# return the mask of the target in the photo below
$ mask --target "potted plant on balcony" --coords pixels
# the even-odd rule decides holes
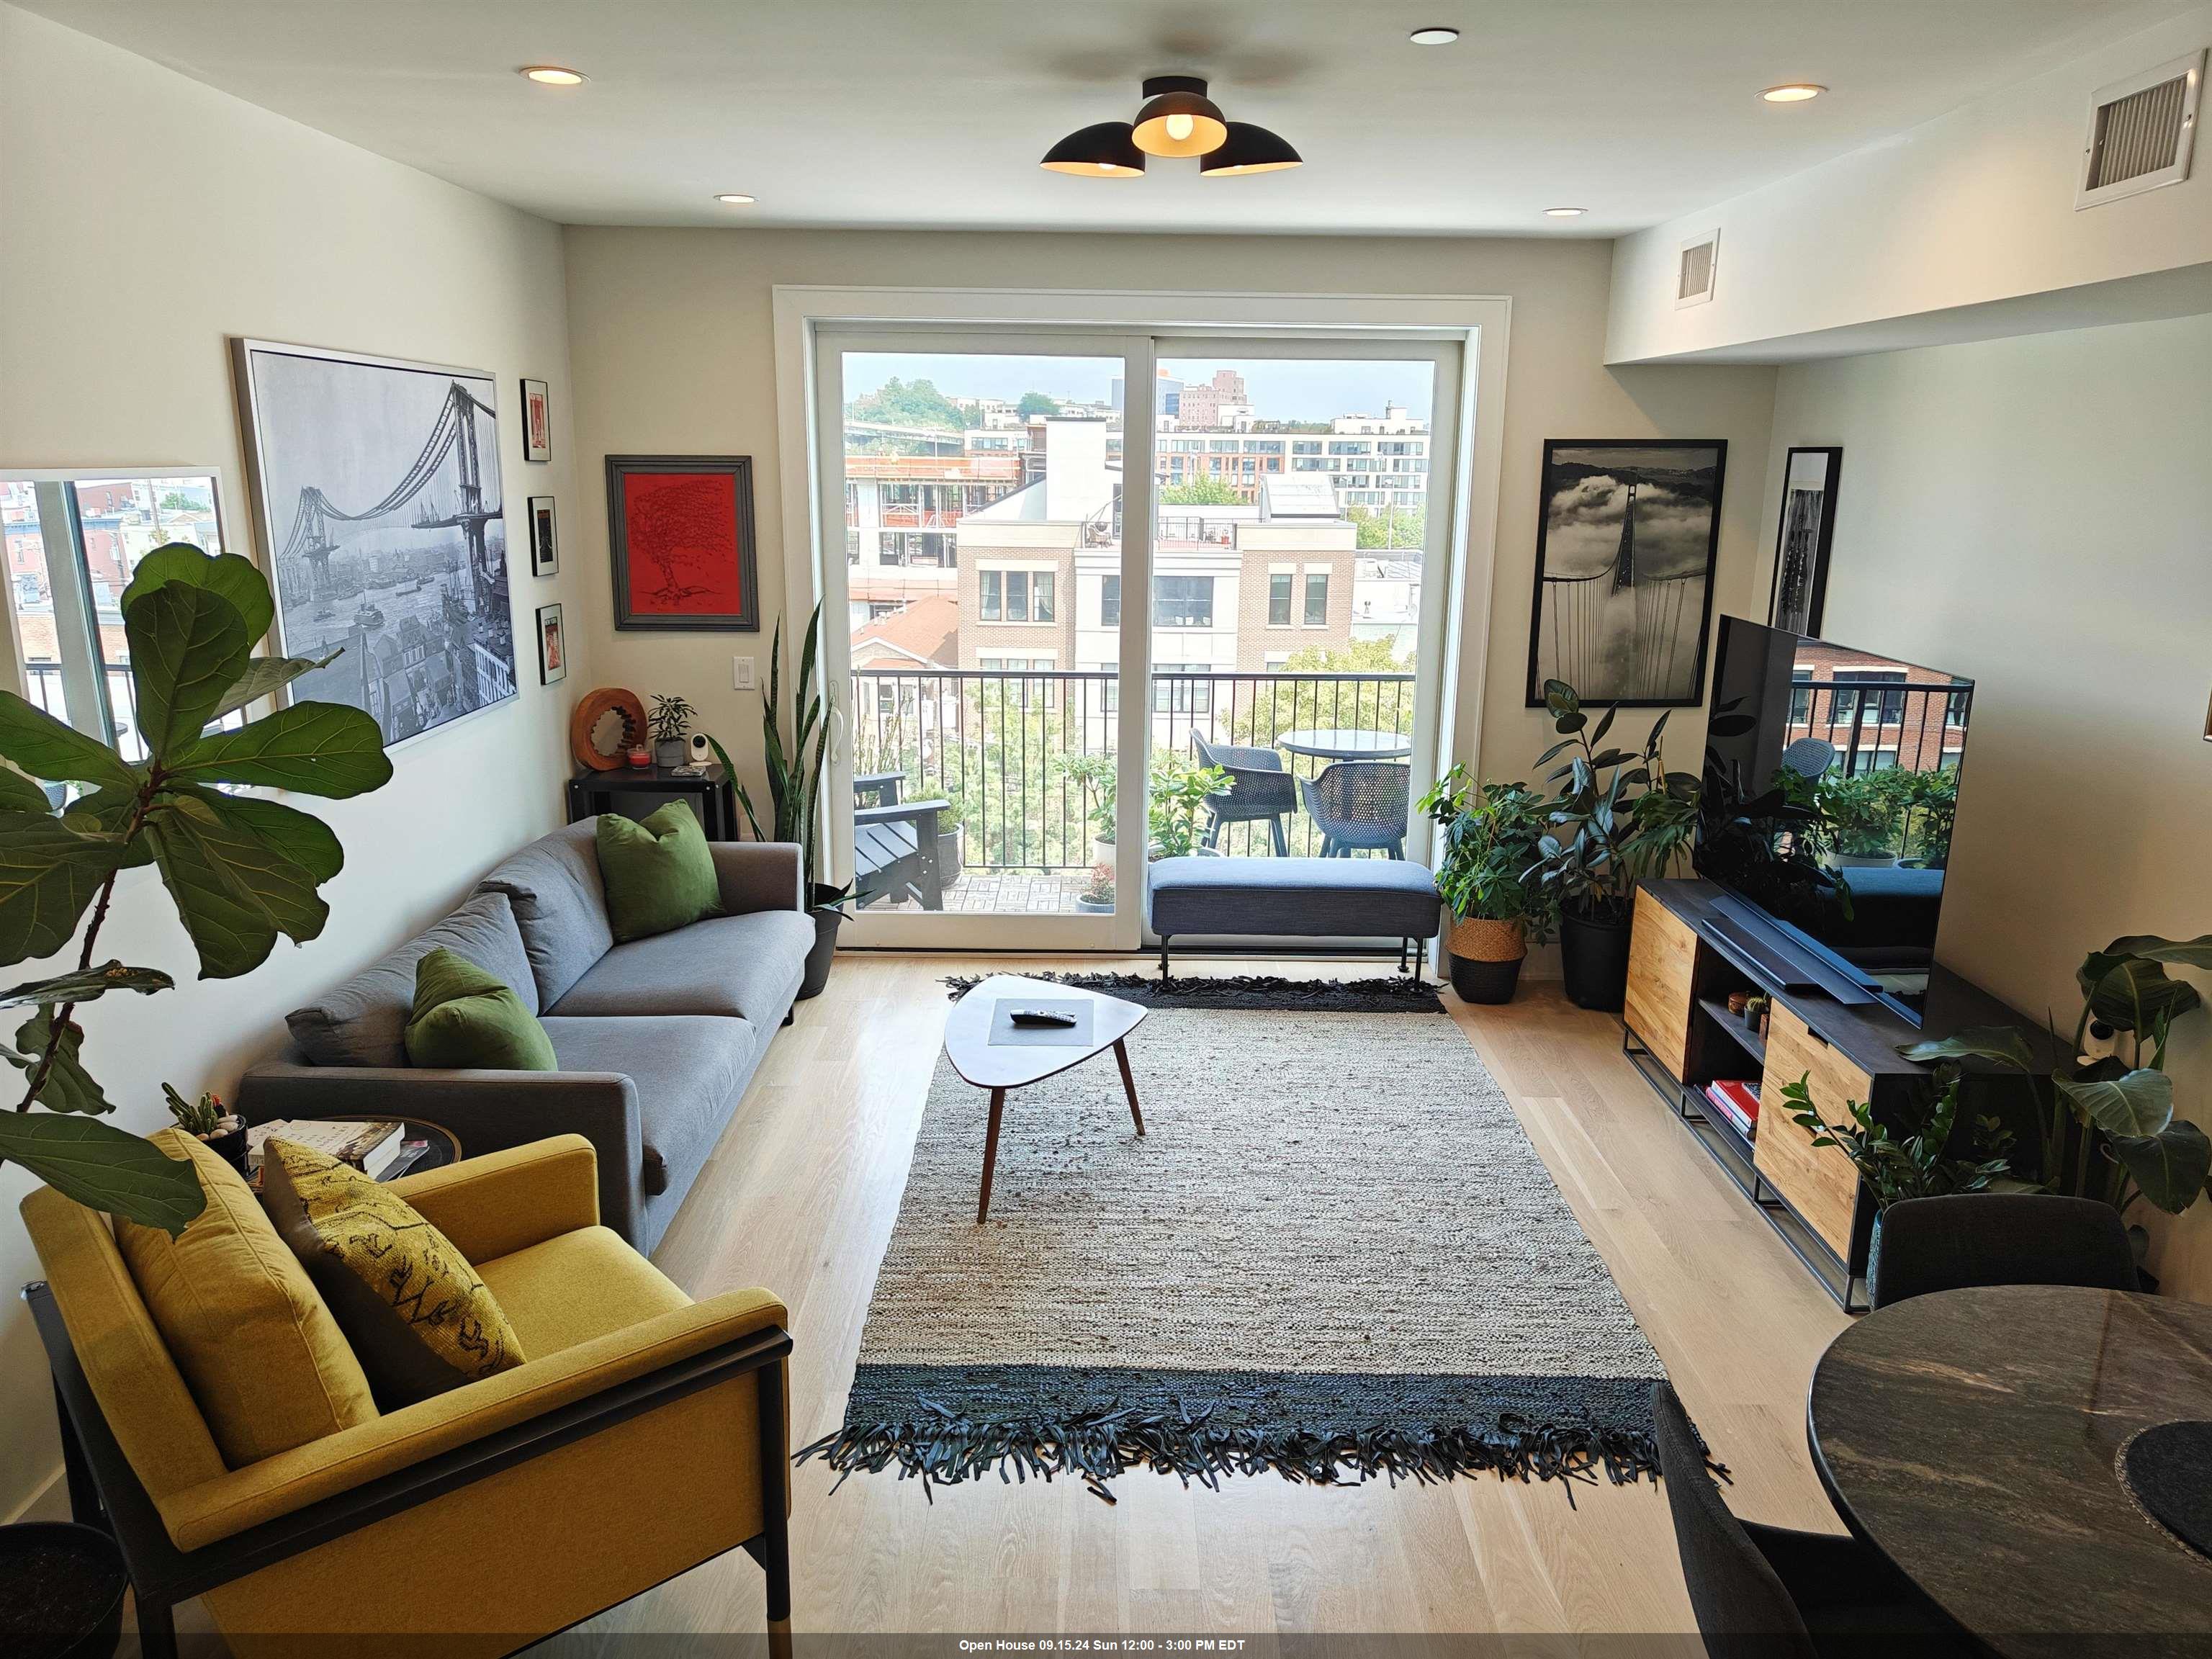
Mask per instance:
[[[1614,725],[1619,706],[1609,708],[1592,723],[1573,687],[1559,680],[1545,682],[1546,705],[1561,738],[1536,762],[1540,767],[1566,755],[1569,758],[1549,778],[1559,792],[1547,805],[1550,831],[1541,838],[1533,873],[1559,904],[1565,988],[1571,1000],[1587,1009],[1618,1011],[1625,997],[1633,895],[1638,880],[1667,873],[1692,842],[1696,825],[1701,783],[1694,774],[1666,771],[1660,745],[1668,714],[1662,713],[1639,750],[1599,746]]]
[[[1110,914],[1115,908],[1115,892],[1113,866],[1102,861],[1091,869],[1088,884],[1077,898],[1077,909],[1085,914]]]
[[[1209,797],[1220,794],[1233,786],[1229,772],[1218,766],[1194,767],[1173,752],[1156,749],[1152,757],[1147,805],[1150,860],[1189,855],[1200,848],[1199,817]]]
[[[1066,757],[1060,763],[1066,778],[1080,787],[1090,800],[1091,862],[1094,865],[1113,866],[1115,861],[1115,809],[1117,775],[1115,757],[1109,753],[1084,753]]]
[[[1901,812],[1898,786],[1885,780],[1913,775],[1890,772],[1823,777],[1815,787],[1815,805],[1831,828],[1833,847],[1831,860],[1839,869],[1881,867],[1895,864]]]
[[[1435,873],[1438,890],[1455,919],[1446,943],[1455,993],[1468,1002],[1502,1004],[1511,1000],[1530,943],[1547,940],[1557,921],[1557,902],[1535,871],[1547,826],[1547,804],[1521,782],[1474,783],[1463,766],[1455,765],[1421,798],[1418,808],[1437,823],[1443,845]]]

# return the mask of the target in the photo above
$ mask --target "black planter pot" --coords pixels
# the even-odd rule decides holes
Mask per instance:
[[[796,1000],[808,1000],[819,995],[825,988],[834,959],[839,929],[846,915],[842,908],[817,908],[809,913],[816,928],[816,940],[807,954],[803,978]]]
[[[243,1119],[234,1116],[230,1121],[235,1127],[228,1130],[203,1138],[204,1145],[242,1176],[250,1174],[247,1165],[248,1148],[247,1126]]]
[[[1449,979],[1455,994],[1463,1001],[1479,1004],[1504,1004],[1512,1000],[1525,957],[1500,961],[1480,961],[1450,954],[1449,961]]]
[[[30,1523],[0,1528],[0,1652],[28,1659],[110,1659],[118,1644],[124,1600],[129,1581],[117,1545],[106,1534],[89,1527],[64,1523]]]
[[[1569,1000],[1579,1006],[1596,1011],[1617,1012],[1623,1006],[1627,974],[1630,933],[1629,921],[1565,914],[1561,918],[1560,931],[1564,987]]]

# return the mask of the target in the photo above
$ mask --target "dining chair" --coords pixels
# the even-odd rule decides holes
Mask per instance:
[[[1653,1400],[1662,1483],[1668,1498],[1688,1594],[1706,1650],[1716,1659],[1821,1659],[1865,1655],[1877,1638],[1893,1646],[1897,1638],[1911,1638],[1909,1651],[1916,1656],[1977,1652],[1970,1639],[1877,1551],[1847,1535],[1797,1531],[1740,1521],[1729,1510],[1707,1470],[1705,1449],[1670,1384],[1655,1384]]]
[[[1358,850],[1380,850],[1393,859],[1402,859],[1412,769],[1402,762],[1333,762],[1316,778],[1297,780],[1302,802],[1322,835],[1322,857],[1350,856]]]
[[[2097,1200],[2053,1194],[1974,1193],[1899,1200],[1881,1212],[1878,1243],[1869,1271],[1869,1300],[1875,1310],[1930,1291],[2014,1284],[2079,1286],[2129,1291],[2140,1290],[2132,1249],[2120,1212]]]
[[[1210,820],[1204,835],[1204,846],[1216,848],[1224,826],[1237,823],[1267,823],[1275,857],[1289,857],[1285,818],[1298,807],[1293,781],[1279,756],[1270,748],[1212,743],[1194,732],[1192,739],[1200,768],[1219,767],[1229,774],[1230,788],[1206,798]]]

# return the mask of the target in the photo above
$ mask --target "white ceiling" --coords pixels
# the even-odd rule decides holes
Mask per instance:
[[[1985,91],[2188,9],[2177,0],[19,0],[15,3],[258,104],[495,198],[564,222],[1307,232],[1620,234],[1692,210],[1927,120]],[[1302,150],[1309,165],[1289,173],[1200,182],[1191,162],[1157,161],[1143,180],[1093,180],[1044,173],[1036,161],[1067,130],[1133,113],[1141,76],[1165,71],[1206,75],[1229,116],[1274,128]],[[564,93],[526,83],[516,67],[547,61],[582,70],[590,83]],[[1832,93],[1808,105],[1768,106],[1757,93],[1792,79],[1825,82]],[[1454,46],[1411,46],[1407,29],[1437,21],[1463,30]],[[755,193],[758,207],[733,210],[709,200],[723,190]],[[1542,217],[1553,204],[1589,208],[1579,221]]]

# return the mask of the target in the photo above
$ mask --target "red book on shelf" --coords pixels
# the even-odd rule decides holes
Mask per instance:
[[[1755,1086],[1747,1082],[1737,1079],[1720,1079],[1705,1085],[1704,1093],[1740,1133],[1749,1138],[1755,1136],[1759,1110],[1759,1097]]]

